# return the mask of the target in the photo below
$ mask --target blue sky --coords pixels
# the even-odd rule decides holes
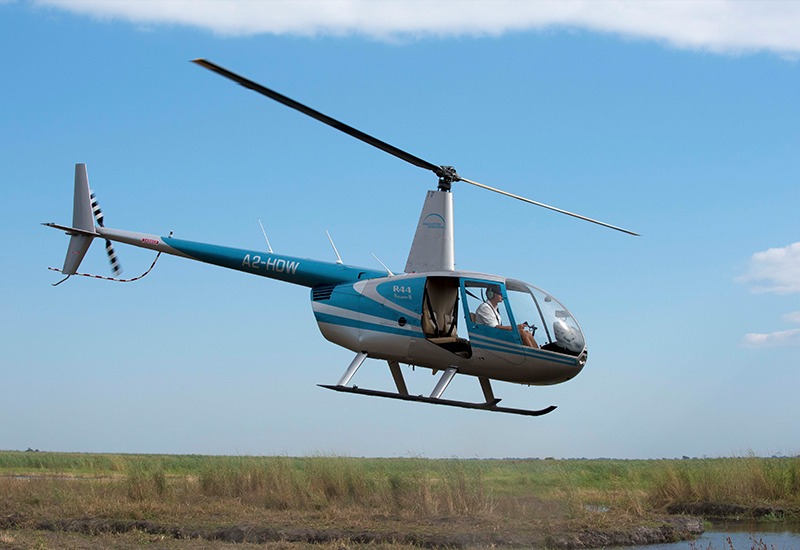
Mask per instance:
[[[257,10],[259,3],[97,2],[49,3],[0,2],[0,48],[4,73],[0,89],[0,145],[5,199],[0,205],[3,249],[0,449],[38,448],[52,451],[459,457],[594,457],[647,458],[800,452],[800,302],[800,244],[797,205],[800,200],[800,75],[798,65],[800,18],[793,4],[705,3],[493,3],[475,2],[448,20],[448,3],[378,3],[384,11],[358,2],[269,3],[272,11]],[[575,314],[588,338],[589,362],[579,377],[560,386],[531,388],[498,383],[494,393],[512,408],[559,407],[553,414],[534,419],[337,394],[315,386],[337,382],[353,354],[325,341],[316,327],[306,289],[166,256],[142,281],[124,284],[75,277],[55,289],[68,238],[38,223],[70,223],[74,164],[84,161],[109,226],[245,248],[265,248],[259,217],[276,252],[335,261],[325,230],[329,230],[345,263],[379,268],[371,252],[397,273],[403,269],[426,190],[436,187],[434,177],[187,62],[202,56],[436,164],[452,165],[470,179],[639,232],[637,239],[464,185],[455,187],[457,267],[521,278],[554,294]],[[361,387],[393,388],[386,364],[368,360],[353,380]],[[152,254],[120,245],[116,248],[127,277],[148,268]],[[479,401],[478,381],[456,377],[446,397]],[[103,247],[95,243],[80,270],[109,275]],[[426,370],[406,375],[411,393],[430,392],[436,380]]]

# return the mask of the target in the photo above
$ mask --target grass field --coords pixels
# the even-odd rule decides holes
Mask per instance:
[[[234,525],[267,525],[288,529],[379,530],[410,534],[503,533],[507,540],[541,540],[549,534],[587,529],[623,530],[636,525],[648,525],[675,503],[719,503],[749,507],[773,507],[790,513],[766,517],[771,520],[794,519],[800,504],[800,457],[773,459],[751,457],[716,459],[633,461],[609,460],[493,460],[365,459],[330,456],[304,457],[224,457],[204,456],[14,452],[0,452],[0,517],[18,517],[31,523],[45,518],[99,518],[109,520],[145,520],[162,524],[209,528]]]

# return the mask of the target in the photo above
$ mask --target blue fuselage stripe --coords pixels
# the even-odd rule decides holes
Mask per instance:
[[[327,323],[327,324],[374,331],[390,334],[402,335],[407,337],[418,336],[422,334],[421,328],[415,327],[401,328],[363,321],[320,312],[314,312],[318,323]]]
[[[264,252],[226,247],[178,239],[162,236],[164,243],[195,260],[308,287],[313,287],[320,284],[337,284],[375,278],[386,277],[385,272],[364,268]]]
[[[470,342],[473,348],[480,348],[495,352],[500,352],[546,360],[567,365],[573,365],[577,364],[577,358],[562,355],[545,351],[541,351],[518,344],[506,344],[477,336],[471,338]]]

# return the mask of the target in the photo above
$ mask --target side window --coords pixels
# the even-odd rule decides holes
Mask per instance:
[[[504,298],[505,290],[502,284],[480,281],[465,280],[464,285],[466,306],[471,324],[489,326],[507,326],[511,325]],[[499,293],[503,300],[491,299]]]

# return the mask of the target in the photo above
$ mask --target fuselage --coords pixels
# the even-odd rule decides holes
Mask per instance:
[[[576,376],[585,364],[587,353],[580,327],[569,312],[550,295],[521,281],[484,273],[452,270],[392,275],[385,271],[253,250],[233,248],[147,234],[97,227],[95,231],[99,237],[311,288],[312,309],[321,332],[329,341],[355,352],[366,352],[369,357],[440,370],[456,367],[459,373],[524,384],[545,385],[561,383]],[[506,329],[482,325],[474,312],[485,300],[484,289],[494,285],[500,287],[505,301],[497,308]],[[524,345],[519,326],[526,321],[542,330],[535,336],[539,348]],[[558,339],[555,324],[569,324],[577,340],[571,347]]]
[[[459,373],[524,384],[545,385],[561,383],[576,376],[585,365],[587,354],[584,343],[577,352],[560,347],[552,331],[544,331],[539,337],[539,349],[524,345],[518,326],[525,321],[534,322],[540,327],[548,322],[546,314],[538,319],[517,319],[511,306],[502,312],[506,329],[482,325],[475,315],[476,306],[483,302],[475,290],[491,284],[499,286],[505,296],[513,294],[521,282],[489,274],[461,271],[417,273],[371,279],[335,285],[322,285],[312,289],[312,306],[321,332],[328,340],[353,351],[365,351],[372,357],[440,370],[456,367]]]

